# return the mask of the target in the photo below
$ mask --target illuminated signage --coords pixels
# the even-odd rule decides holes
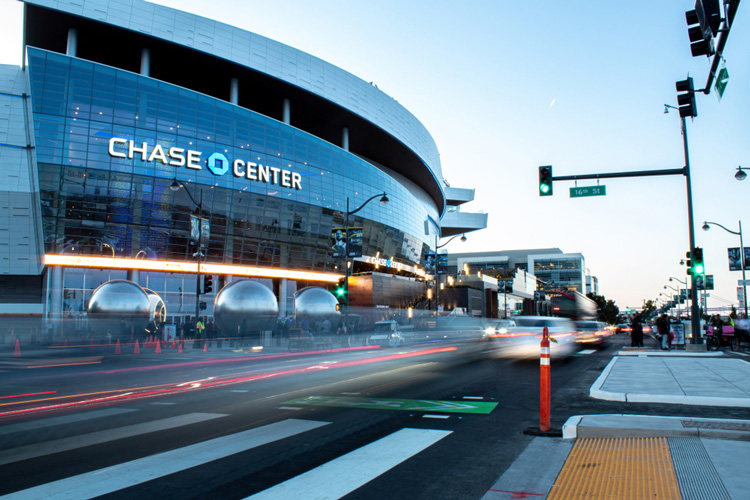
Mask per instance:
[[[424,277],[426,274],[425,270],[421,269],[418,267],[408,265],[396,262],[392,259],[387,259],[377,256],[363,256],[365,257],[354,259],[356,260],[365,262],[374,265],[378,267],[382,266],[383,267],[395,269],[416,274],[418,276]]]
[[[229,160],[224,154],[216,152],[210,155],[204,162],[202,158],[203,153],[199,151],[176,147],[170,147],[166,149],[159,144],[151,146],[146,142],[139,143],[124,138],[112,137],[109,142],[109,155],[116,158],[132,159],[137,157],[146,162],[158,162],[175,167],[184,167],[197,170],[202,170],[204,165],[214,176],[222,176],[231,170],[233,176],[259,182],[297,190],[301,190],[301,174],[288,170],[239,159]]]
[[[112,258],[89,256],[47,254],[44,258],[44,264],[52,266],[81,267],[105,269],[125,269],[170,272],[195,273],[197,269],[197,263],[170,261],[136,259],[128,258]],[[339,274],[301,271],[233,265],[211,264],[200,264],[201,273],[223,275],[274,278],[283,278],[307,281],[318,281],[336,283],[343,276]]]

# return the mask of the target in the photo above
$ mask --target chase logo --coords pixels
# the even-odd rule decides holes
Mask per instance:
[[[207,160],[207,166],[210,171],[215,175],[220,176],[224,174],[228,171],[229,167],[229,161],[223,154],[216,152],[211,155]]]

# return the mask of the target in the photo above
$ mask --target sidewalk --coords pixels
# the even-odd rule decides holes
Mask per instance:
[[[690,405],[750,408],[750,361],[725,356],[720,352],[641,350],[622,351],[614,357],[590,389],[591,398],[615,401],[649,403],[671,403],[685,405],[685,417],[670,417],[622,414],[616,415],[579,415],[569,418],[563,427],[563,438],[536,437],[513,464],[485,494],[484,500],[537,499],[615,499],[750,500],[750,490],[747,486],[746,467],[750,460],[750,420],[690,418]]]

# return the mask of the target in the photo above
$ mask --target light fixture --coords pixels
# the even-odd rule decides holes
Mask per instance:
[[[178,191],[181,187],[181,185],[175,178],[170,185],[170,189],[174,192]]]
[[[746,179],[747,175],[746,173],[741,166],[737,166],[737,173],[736,171],[735,177],[738,181],[742,181]]]
[[[460,239],[461,242],[466,242],[467,240],[467,238],[464,233]]]
[[[707,231],[711,228],[710,227],[707,222],[704,222],[703,227],[702,225],[702,229],[705,231]]]
[[[380,199],[380,203],[384,205],[389,203],[389,199],[385,193],[384,193]]]

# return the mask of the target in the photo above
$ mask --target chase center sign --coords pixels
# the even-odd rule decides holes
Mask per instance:
[[[202,161],[203,152],[176,147],[163,148],[159,143],[151,147],[146,141],[136,145],[135,141],[122,138],[112,137],[109,142],[109,155],[116,158],[132,159],[137,155],[142,161],[150,162],[158,161],[165,165],[201,170],[204,163],[210,172],[217,176],[222,176],[229,171],[231,162],[232,175],[236,177],[297,190],[301,190],[301,174],[284,169],[264,165],[236,158],[232,163],[224,154],[216,152],[210,155],[206,160]]]

